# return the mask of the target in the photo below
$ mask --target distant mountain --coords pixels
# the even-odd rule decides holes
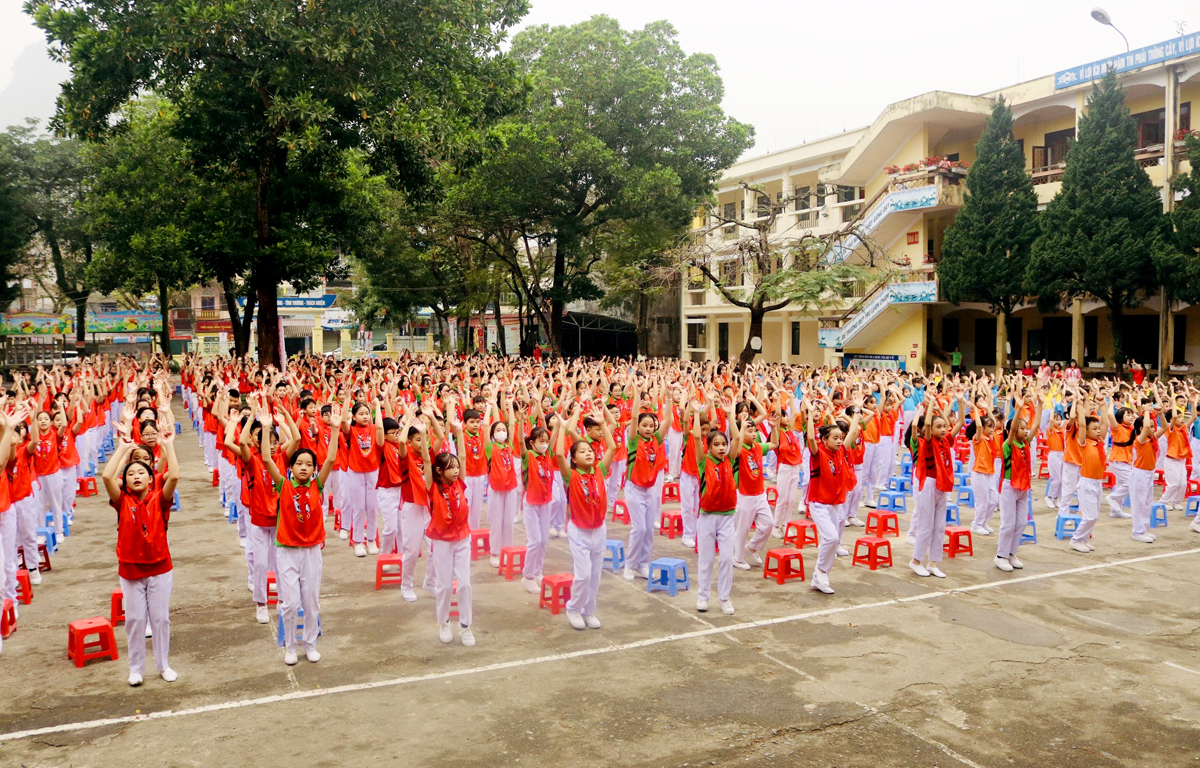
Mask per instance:
[[[53,116],[60,84],[70,76],[69,66],[51,60],[44,42],[39,41],[28,46],[15,60],[12,69],[13,77],[7,88],[0,92],[0,130],[12,125],[22,124],[27,118],[37,118],[43,125]]]

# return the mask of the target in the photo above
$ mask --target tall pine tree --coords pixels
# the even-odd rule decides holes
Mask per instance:
[[[1135,159],[1136,127],[1115,74],[1111,71],[1092,89],[1086,113],[1079,121],[1077,141],[1069,149],[1061,189],[1041,216],[1041,233],[1034,244],[1027,274],[1027,285],[1037,293],[1039,310],[1050,311],[1075,298],[1093,297],[1108,307],[1113,339],[1115,364],[1120,374],[1126,361],[1125,311],[1139,306],[1157,286],[1158,262],[1170,257],[1168,220],[1163,214],[1160,194]]]
[[[977,156],[967,178],[967,193],[953,225],[946,232],[938,273],[943,294],[951,302],[985,302],[997,316],[997,366],[1002,367],[1006,358],[1006,319],[1026,296],[1025,277],[1032,245],[1037,236],[1037,200],[1032,181],[1026,172],[1023,150],[1012,135],[1012,110],[1001,96],[994,107],[986,128],[976,147]]]
[[[1183,192],[1183,196],[1175,205],[1172,215],[1175,239],[1179,252],[1175,258],[1164,262],[1160,278],[1163,284],[1169,286],[1171,294],[1178,299],[1192,304],[1200,303],[1200,135],[1189,134],[1184,142],[1191,169],[1189,173],[1180,175],[1173,180],[1172,187],[1173,192]]]

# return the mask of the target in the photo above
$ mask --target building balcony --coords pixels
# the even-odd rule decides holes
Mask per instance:
[[[195,318],[201,320],[215,320],[220,318],[221,311],[217,310],[208,310],[203,309],[195,311]]]

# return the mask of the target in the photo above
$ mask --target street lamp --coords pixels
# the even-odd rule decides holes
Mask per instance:
[[[1103,8],[1097,7],[1090,12],[1092,18],[1103,25],[1110,26],[1121,35],[1126,44],[1127,52],[1129,52],[1130,48],[1128,40],[1124,34],[1114,25],[1110,16]]]

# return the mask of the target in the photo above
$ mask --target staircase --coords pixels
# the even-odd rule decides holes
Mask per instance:
[[[821,328],[818,332],[819,347],[839,349],[844,348],[870,328],[889,308],[909,306],[936,302],[938,298],[938,284],[935,273],[931,271],[911,273],[896,281],[880,285],[866,297],[856,310],[850,310],[838,319],[836,327]],[[891,332],[898,324],[894,322],[884,322],[874,329],[878,333]],[[870,345],[866,339],[859,339],[857,346],[865,347]]]
[[[962,205],[962,186],[958,183],[962,177],[957,172],[940,169],[927,169],[897,176],[865,205],[861,216],[851,224],[849,233],[832,247],[831,260],[841,262],[848,258],[863,244],[863,239],[869,237],[886,246],[894,232],[904,231],[913,217],[900,215],[915,212]]]

